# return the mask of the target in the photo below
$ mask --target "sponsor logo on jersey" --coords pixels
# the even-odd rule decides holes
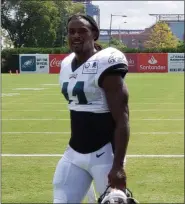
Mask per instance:
[[[110,64],[121,63],[125,63],[125,59],[124,55],[122,56],[118,56],[117,53],[113,52],[112,54],[111,52],[111,55],[108,60],[109,65]]]
[[[82,74],[96,74],[98,69],[98,61],[89,61],[84,64]]]
[[[85,63],[84,67],[86,68],[86,69],[90,67],[90,63]]]

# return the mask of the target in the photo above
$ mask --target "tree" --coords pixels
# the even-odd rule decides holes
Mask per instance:
[[[74,14],[81,13],[85,13],[85,9],[83,4],[81,3],[74,3],[71,1],[67,1],[55,0],[56,7],[58,8],[59,15],[61,20],[59,26],[57,28],[57,34],[56,39],[53,46],[58,47],[66,45],[67,27],[67,22],[68,18]]]
[[[58,27],[60,21],[59,16],[58,9],[53,1],[47,1],[35,0],[31,1],[19,0],[15,2],[14,0],[4,0],[4,2],[2,5],[2,11],[1,9],[2,14],[1,19],[2,23],[2,27],[8,32],[9,36],[15,47],[51,47],[56,38],[56,27]]]
[[[13,47],[13,43],[10,38],[7,32],[5,32],[7,31],[1,28],[1,36],[2,40],[1,38],[2,42],[2,45],[0,45],[4,48],[12,48]]]
[[[124,50],[122,49],[126,48],[126,45],[125,45],[117,39],[115,38],[111,38],[110,43],[111,47],[114,47],[120,50]]]
[[[103,49],[109,47],[109,43],[107,42],[99,41],[95,42],[100,45]]]
[[[184,49],[185,48],[185,44],[184,41],[180,40],[179,41],[177,47],[177,48],[181,49],[179,48]]]
[[[144,43],[144,47],[147,48],[154,48],[158,49],[165,48],[173,48],[177,47],[178,43],[178,39],[174,36],[167,23],[163,22],[158,22],[153,28],[149,36],[149,40]]]

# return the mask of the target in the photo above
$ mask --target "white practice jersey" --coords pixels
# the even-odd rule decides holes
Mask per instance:
[[[106,70],[111,69],[122,71],[126,73],[125,65],[128,66],[127,60],[124,54],[120,51],[114,48],[110,47],[100,51],[92,56],[87,61],[74,71],[72,71],[72,61],[76,54],[72,53],[63,60],[61,64],[60,77],[60,84],[62,93],[69,102],[69,109],[76,111],[82,111],[96,113],[102,113],[109,112],[109,110],[103,89],[99,85],[99,81],[101,76]]]

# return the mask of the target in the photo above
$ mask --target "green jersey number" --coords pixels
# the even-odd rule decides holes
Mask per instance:
[[[82,81],[78,81],[75,85],[73,89],[72,94],[73,96],[77,96],[79,103],[80,104],[86,104],[88,103],[84,92],[84,82]],[[68,92],[67,91],[69,82],[65,82],[63,83],[62,92],[63,94],[67,101],[68,100],[70,104],[72,102],[72,100],[69,100]]]

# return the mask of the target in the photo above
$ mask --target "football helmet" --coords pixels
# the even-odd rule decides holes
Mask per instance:
[[[103,194],[102,194],[98,200],[98,203],[101,204],[109,204],[113,203],[122,204],[135,204],[139,203],[138,201],[133,198],[132,193],[129,189],[124,190],[124,191],[116,189],[112,189],[109,187],[107,187],[107,188]]]

